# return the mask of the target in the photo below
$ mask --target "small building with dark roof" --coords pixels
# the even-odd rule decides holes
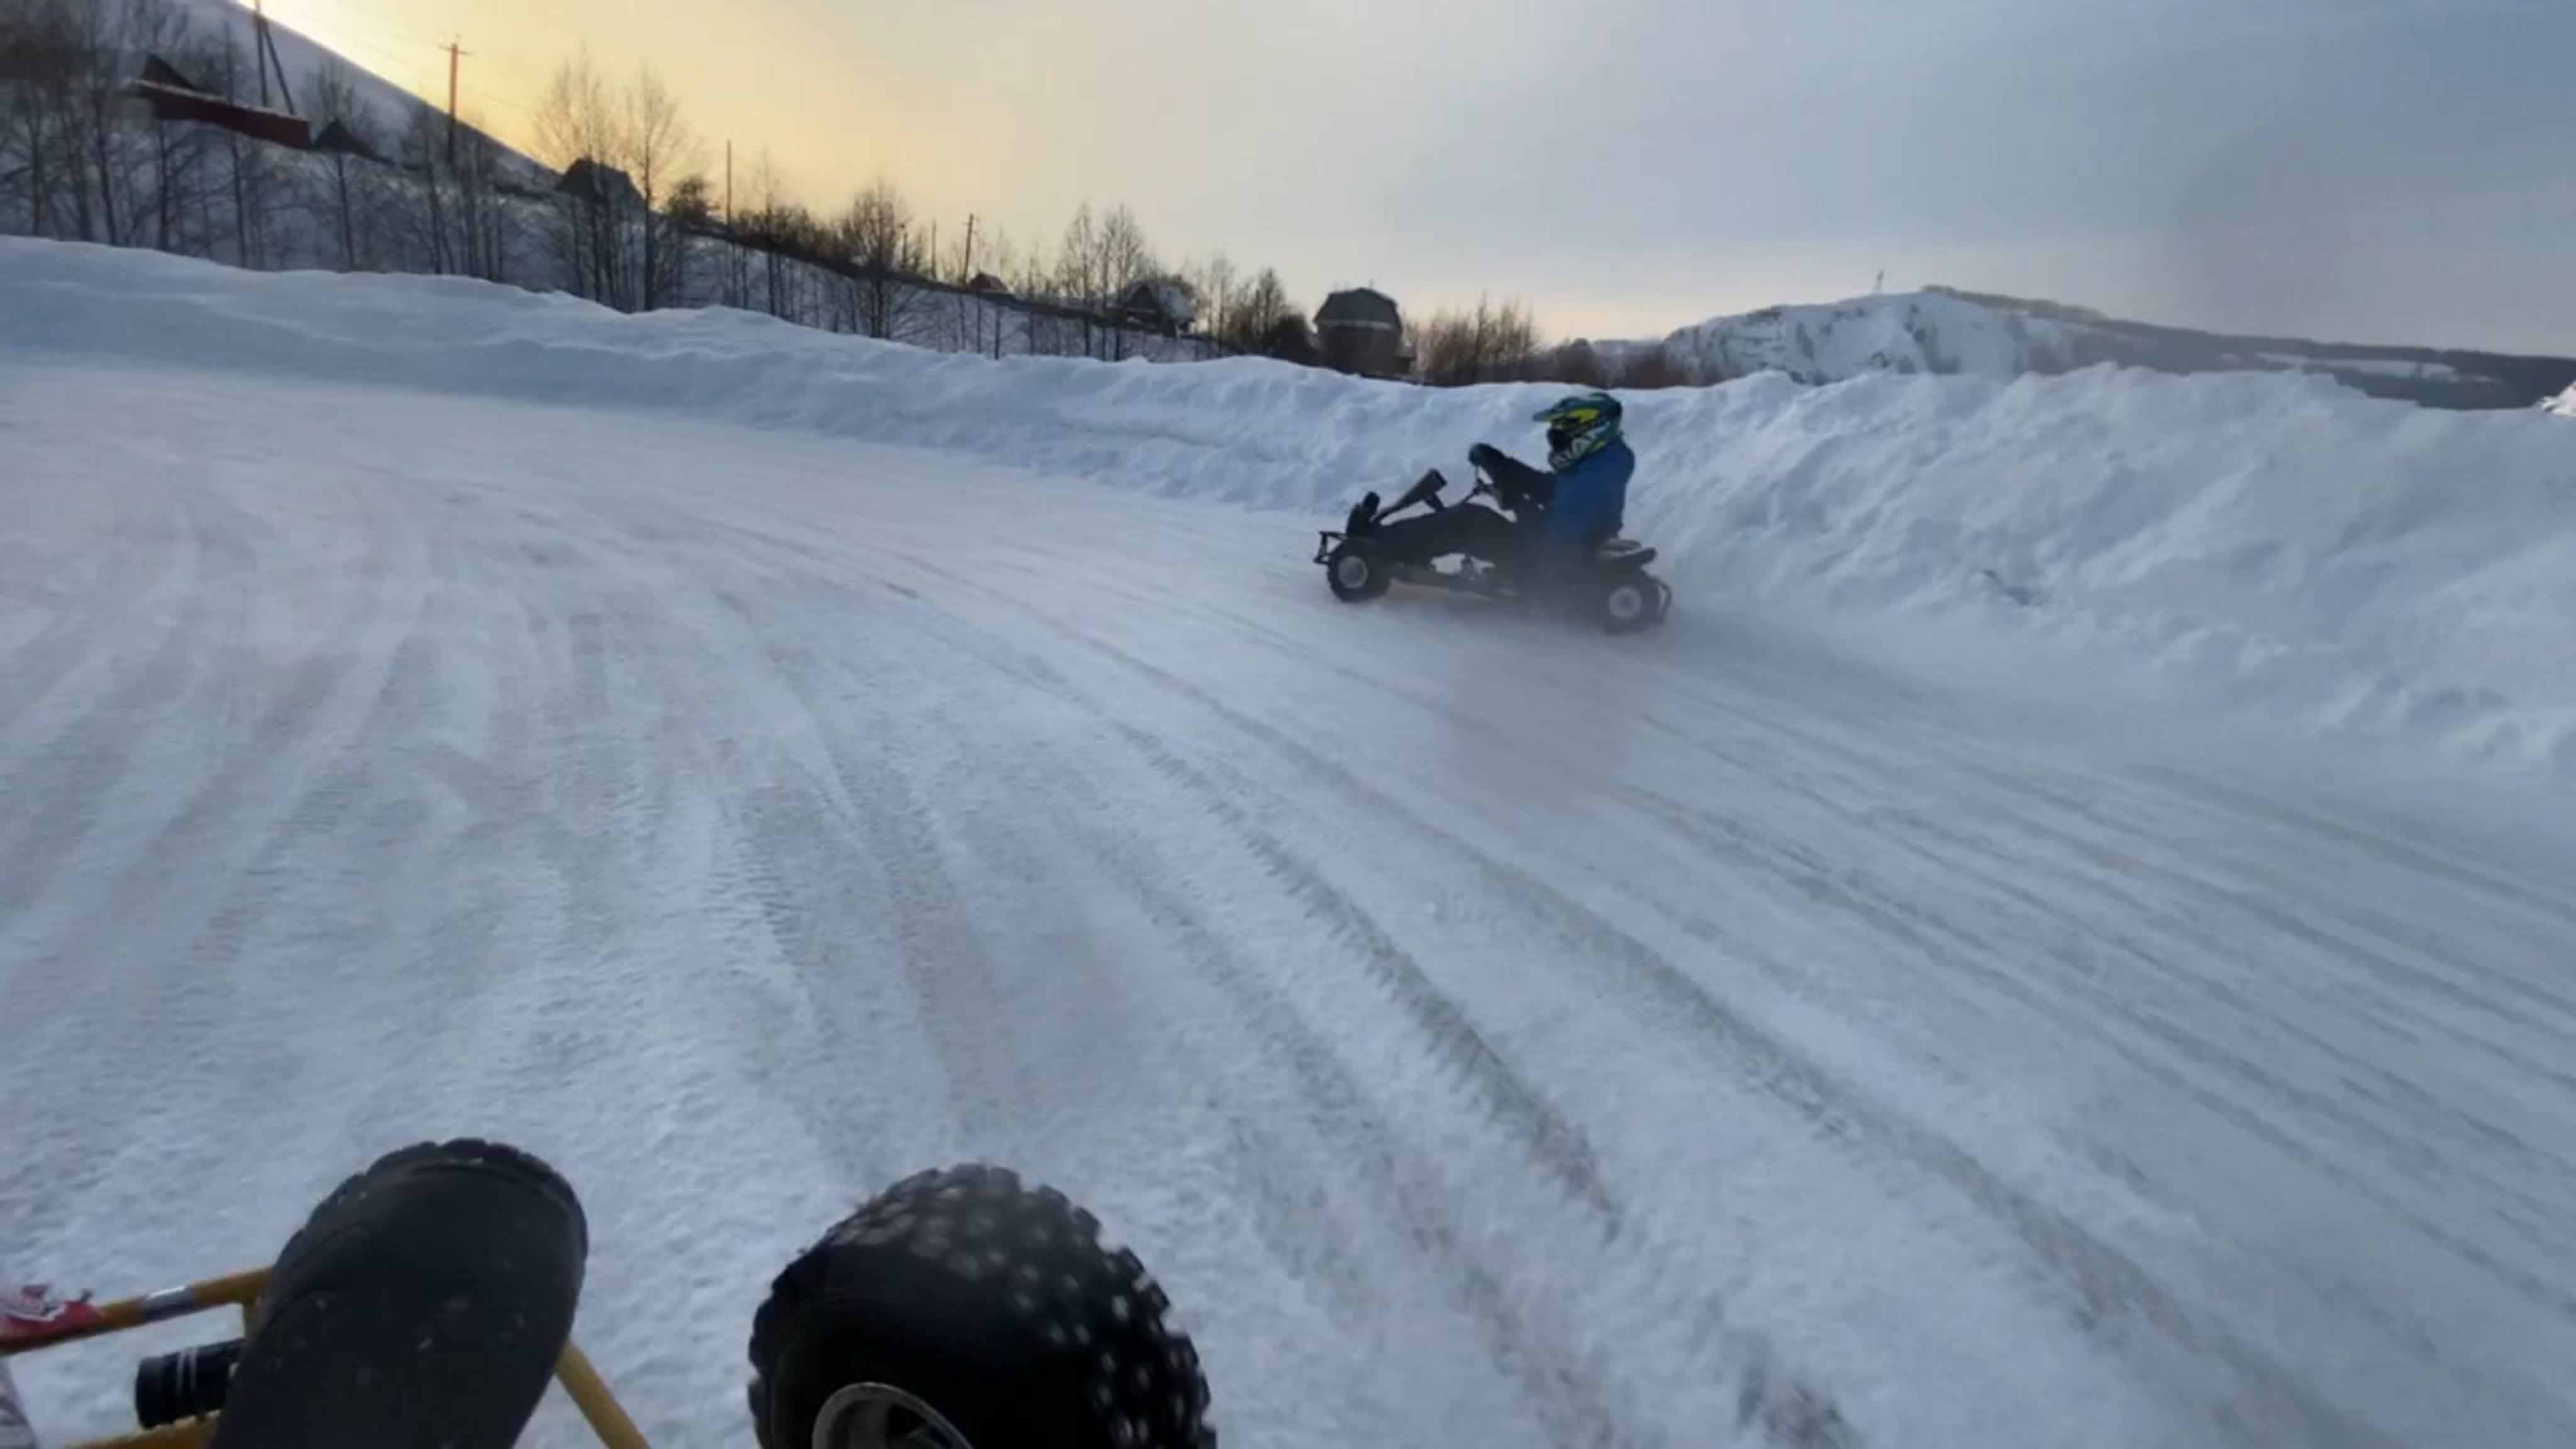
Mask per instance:
[[[1124,324],[1148,328],[1171,336],[1187,330],[1195,320],[1198,302],[1194,287],[1181,278],[1166,276],[1139,280],[1122,289],[1109,309],[1114,320]]]
[[[325,123],[312,140],[311,149],[318,152],[343,153],[382,163],[388,159],[377,151],[369,142],[341,118],[334,118]]]
[[[558,193],[571,195],[616,209],[641,208],[643,204],[641,193],[631,178],[623,170],[585,157],[575,160],[565,170],[555,188]]]
[[[1329,295],[1313,316],[1317,351],[1324,366],[1342,372],[1371,377],[1400,377],[1407,369],[1401,313],[1394,299],[1370,287],[1340,290]]]

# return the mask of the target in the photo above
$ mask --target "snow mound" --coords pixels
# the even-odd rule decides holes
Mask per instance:
[[[1659,346],[1693,380],[1731,379],[1771,370],[1809,384],[1843,380],[1873,372],[1960,374],[2005,378],[2033,371],[2068,371],[2075,359],[2074,333],[2062,323],[2030,318],[1954,296],[1921,292],[1875,296],[1825,304],[1779,306],[1741,315],[1715,318],[1671,333]]]
[[[2576,385],[2571,385],[2568,389],[2550,398],[2543,400],[2540,406],[2546,411],[2557,416],[2576,418]]]
[[[1633,394],[1629,417],[1643,466],[1629,530],[1657,545],[1690,613],[1713,614],[1735,602],[1968,619],[2144,661],[2171,685],[2329,729],[2396,733],[2504,764],[2576,770],[2576,435],[2537,410],[2448,412],[2365,398],[2311,374],[2162,373],[2098,367],[2058,376],[1868,376],[1815,388],[1771,372],[1719,387]],[[936,448],[1137,490],[1334,518],[1362,488],[1402,483],[1426,465],[1453,467],[1479,438],[1527,452],[1532,386],[1433,390],[1248,359],[1180,365],[942,355],[717,309],[625,316],[570,299],[451,279],[251,273],[154,253],[12,239],[0,244],[0,344],[703,416]],[[1304,564],[1303,524],[1283,529],[1282,559]]]
[[[1617,370],[1648,364],[1698,386],[1772,371],[1812,385],[1883,372],[1948,374],[1993,377],[2064,373],[2106,363],[2163,372],[2302,372],[2327,377],[2362,395],[2461,409],[2520,409],[2536,394],[2562,388],[2576,372],[2576,359],[2214,333],[2113,318],[2094,310],[2060,303],[1934,286],[1919,292],[1872,296],[1819,305],[1785,306],[1707,320],[1658,340],[1592,343],[1594,354]]]

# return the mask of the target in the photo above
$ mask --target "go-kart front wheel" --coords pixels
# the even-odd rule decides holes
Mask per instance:
[[[1166,1319],[1169,1302],[1132,1252],[1103,1243],[1099,1221],[1052,1189],[1027,1187],[1006,1169],[976,1165],[915,1174],[862,1206],[780,1274],[752,1326],[749,1401],[760,1449],[1216,1449],[1207,1419],[1208,1391],[1193,1344]]]
[[[1335,597],[1344,602],[1358,603],[1376,599],[1387,592],[1393,581],[1388,563],[1373,551],[1346,540],[1334,549],[1325,560],[1328,583]]]

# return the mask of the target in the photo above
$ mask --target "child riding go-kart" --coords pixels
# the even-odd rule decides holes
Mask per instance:
[[[607,1449],[648,1449],[642,1433],[570,1336],[588,1252],[587,1219],[570,1185],[545,1163],[505,1145],[462,1140],[411,1147],[384,1157],[325,1198],[271,1266],[105,1304],[34,1288],[0,1293],[0,1449],[38,1444],[7,1364],[24,1353],[226,1306],[241,1309],[241,1336],[144,1360],[133,1380],[137,1431],[58,1449],[354,1449],[507,1449],[519,1438],[551,1381],[559,1383]],[[1192,1341],[1168,1321],[1169,1302],[1131,1251],[1107,1246],[1091,1213],[998,1167],[967,1166],[909,1176],[861,1205],[779,1273],[749,1328],[751,1441],[767,1449],[1215,1449],[1206,1385]]]
[[[1620,432],[1621,406],[1605,393],[1567,397],[1533,416],[1548,428],[1549,469],[1535,469],[1482,442],[1468,452],[1478,476],[1465,504],[1450,506],[1440,496],[1448,481],[1434,468],[1388,507],[1373,490],[1352,507],[1342,531],[1321,530],[1314,561],[1325,566],[1333,595],[1349,603],[1375,599],[1397,582],[1501,598],[1542,600],[1590,618],[1613,633],[1659,626],[1669,614],[1671,588],[1644,569],[1656,550],[1619,536],[1634,458]],[[1458,557],[1456,568],[1439,567],[1440,558]],[[1477,507],[1479,497],[1492,497],[1496,507]]]

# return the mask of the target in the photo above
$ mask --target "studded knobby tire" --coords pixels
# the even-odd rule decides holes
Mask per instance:
[[[755,1317],[748,1353],[755,1373],[747,1395],[761,1449],[807,1449],[825,1402],[847,1385],[886,1384],[928,1405],[974,1449],[1215,1449],[1216,1435],[1206,1422],[1209,1394],[1194,1347],[1168,1320],[1169,1301],[1132,1252],[1104,1244],[1097,1219],[1052,1188],[1026,1186],[1007,1169],[970,1165],[912,1175],[863,1205],[782,1271]]]
[[[281,1251],[259,1303],[212,1442],[216,1449],[288,1445],[367,1445],[375,1449],[506,1449],[517,1440],[546,1390],[573,1323],[586,1265],[588,1224],[573,1188],[551,1167],[527,1153],[495,1143],[462,1140],[413,1146],[386,1155],[326,1197]]]

